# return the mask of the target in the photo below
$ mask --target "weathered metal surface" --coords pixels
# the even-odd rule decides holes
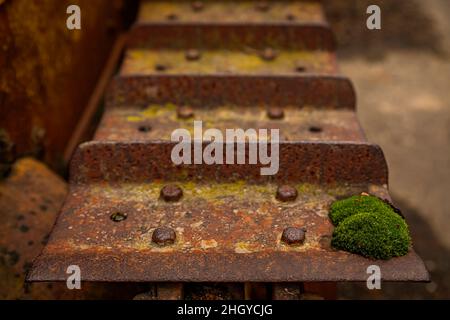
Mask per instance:
[[[213,22],[222,24],[239,22],[248,24],[255,23],[261,23],[268,24],[281,21],[304,22],[325,22],[324,14],[320,2],[316,1],[250,1],[246,0],[242,1],[216,1],[142,1],[137,23],[148,22],[181,21],[195,23]],[[202,4],[201,8],[196,8],[193,2],[199,2]],[[177,18],[169,19],[174,16]]]
[[[65,283],[25,283],[25,276],[31,267],[33,259],[40,253],[47,242],[48,237],[68,190],[68,184],[50,170],[43,164],[31,158],[25,158],[14,162],[10,176],[0,182],[0,214],[2,218],[0,225],[0,299],[7,299],[108,299],[112,299],[132,297],[138,292],[143,290],[140,285],[132,284],[121,284],[120,290],[116,284],[94,283],[83,283],[81,290],[68,290]]]
[[[333,50],[335,46],[334,37],[325,20],[320,4],[316,2],[306,2],[296,1],[292,2],[270,3],[268,10],[257,10],[253,1],[219,1],[205,3],[204,10],[198,11],[192,10],[190,1],[164,2],[142,2],[139,19],[130,33],[129,47],[175,48],[184,49],[191,47],[198,48],[242,48],[243,45],[254,48],[262,49],[268,46],[290,49]]]
[[[280,129],[280,141],[298,141],[302,140],[315,141],[365,141],[364,135],[354,112],[350,110],[318,110],[312,107],[301,108],[288,106],[281,109],[284,113],[283,119],[270,119],[267,113],[270,108],[258,107],[243,107],[221,106],[206,108],[198,107],[190,109],[190,116],[180,117],[178,113],[180,107],[173,104],[149,105],[145,108],[120,107],[107,109],[94,138],[99,141],[152,141],[157,140],[170,141],[172,132],[176,129],[183,128],[189,131],[193,137],[194,120],[202,121],[203,132],[213,127],[224,132],[228,128],[256,129]]]
[[[377,146],[369,143],[303,142],[280,142],[279,147],[279,170],[275,176],[265,176],[261,175],[260,169],[265,166],[261,164],[249,164],[248,159],[249,144],[243,145],[246,156],[246,164],[208,164],[194,165],[187,164],[175,165],[171,160],[171,152],[176,143],[168,142],[90,142],[82,145],[74,155],[71,164],[70,183],[76,184],[106,181],[120,183],[132,182],[136,183],[145,182],[152,182],[156,180],[188,182],[217,181],[228,181],[232,182],[242,180],[258,183],[270,181],[284,184],[290,182],[298,183],[331,184],[338,183],[369,184],[382,185],[387,184],[387,166],[381,149]],[[235,144],[235,155],[242,144]],[[191,152],[194,156],[194,144]],[[208,143],[202,145],[203,150]],[[267,150],[271,149],[270,142]]]
[[[387,198],[387,191],[382,185],[387,182],[387,172],[380,149],[368,144],[339,144],[317,143],[280,144],[280,171],[273,179],[261,178],[255,166],[241,165],[217,166],[197,165],[194,170],[188,166],[174,167],[169,160],[172,143],[99,143],[84,144],[74,158],[72,164],[72,174],[70,194],[45,251],[36,262],[29,279],[36,281],[64,279],[67,260],[76,263],[83,269],[83,279],[94,281],[227,281],[247,282],[321,281],[362,280],[367,278],[366,269],[373,261],[345,252],[331,250],[329,242],[333,228],[328,218],[328,206],[336,197],[365,191]],[[411,251],[407,256],[378,262],[383,270],[383,280],[427,280],[427,274],[421,260]],[[288,246],[280,241],[283,229],[290,226],[307,228],[307,235],[303,246]],[[177,234],[175,244],[162,247],[152,242],[153,231],[160,226],[170,226]],[[174,204],[160,199],[160,191],[167,181],[176,181],[183,191],[183,198]],[[298,197],[294,202],[279,202],[275,197],[277,184],[281,181],[296,185]],[[127,220],[115,222],[109,218],[115,212],[126,212]]]
[[[34,286],[28,287],[24,286],[24,278],[33,260],[40,252],[47,241],[49,233],[52,227],[66,195],[67,189],[67,184],[44,165],[33,159],[22,159],[14,164],[10,175],[4,180],[0,182],[0,213],[2,221],[0,225],[0,283],[0,299],[47,298],[57,298],[62,292],[49,289],[44,286]]]
[[[65,1],[43,0],[36,2],[20,0],[3,2],[0,12],[0,41],[2,49],[0,56],[0,131],[5,131],[14,145],[13,160],[26,156],[33,156],[42,160],[53,168],[62,171],[66,165],[63,161],[63,153],[90,96],[122,22],[123,0],[99,0],[95,2],[88,0],[78,0],[71,3]],[[82,30],[69,30],[66,26],[66,11],[69,4],[77,4],[83,9]],[[4,164],[0,156],[0,167]]]
[[[367,281],[366,269],[375,262],[357,255],[332,249],[330,245],[333,227],[327,215],[331,203],[340,197],[367,192],[389,200],[387,164],[380,147],[366,143],[355,114],[355,93],[350,80],[337,74],[333,38],[317,3],[286,1],[257,7],[248,1],[230,1],[208,2],[198,6],[185,1],[165,2],[143,2],[139,20],[131,31],[125,60],[107,95],[107,109],[93,142],[81,145],[71,161],[70,193],[47,246],[29,275],[31,281],[64,280],[68,261],[82,267],[84,280],[115,282],[244,282],[246,295],[262,283],[325,281]],[[169,142],[173,129],[185,128],[192,134],[194,120],[203,120],[205,130],[211,128],[222,130],[231,128],[280,129],[279,170],[274,176],[261,176],[262,165],[248,164],[248,150],[256,145],[244,144],[246,164],[190,164],[174,165],[170,157],[175,143]],[[407,281],[426,281],[429,274],[412,248],[406,256],[376,262],[382,269],[382,280]],[[302,286],[293,294],[299,299],[314,298]],[[274,298],[283,298],[283,284],[274,284]],[[232,148],[236,151],[243,145],[235,144]],[[202,153],[208,142],[199,147]]]
[[[347,78],[339,76],[303,75],[256,75],[190,75],[138,75],[119,76],[115,78],[108,92],[107,100],[108,106],[127,105],[147,106],[149,104],[161,104],[172,103],[181,105],[204,106],[230,105],[237,106],[254,106],[258,105],[269,106],[313,106],[319,108],[355,109],[355,93],[352,84]]]
[[[152,74],[163,74],[167,75],[178,74],[231,74],[238,75],[242,74],[249,75],[292,75],[306,73],[331,74],[338,73],[334,54],[329,52],[282,50],[270,49],[260,50],[244,48],[240,50],[227,51],[223,50],[175,50],[171,49],[149,50],[135,49],[127,51],[121,70],[121,75]],[[269,60],[266,52],[272,52],[275,56]],[[195,60],[188,55],[194,53],[199,55]]]

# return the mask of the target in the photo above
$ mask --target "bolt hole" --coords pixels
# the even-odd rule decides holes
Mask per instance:
[[[294,21],[296,20],[296,16],[293,14],[290,13],[286,15],[286,19],[289,21]]]
[[[167,65],[163,64],[157,63],[154,67],[156,71],[162,72],[167,70],[168,69]]]
[[[138,127],[138,131],[144,133],[150,132],[152,129],[153,128],[149,125],[142,125]]]
[[[316,126],[310,126],[309,129],[310,132],[313,133],[319,133],[323,131],[324,130],[320,127]]]
[[[178,20],[178,16],[176,14],[172,13],[170,14],[169,14],[166,16],[167,20],[171,21],[175,21]]]
[[[115,222],[120,222],[126,220],[127,216],[127,214],[125,213],[120,212],[116,212],[114,213],[110,216],[110,219]]]
[[[306,72],[306,67],[304,66],[298,65],[300,66],[296,66],[295,69],[296,72],[301,73]]]

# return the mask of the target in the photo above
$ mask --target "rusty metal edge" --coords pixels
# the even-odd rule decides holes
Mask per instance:
[[[107,92],[106,102],[107,107],[125,105],[130,106],[135,105],[144,107],[152,103],[159,104],[170,103],[197,106],[213,106],[222,105],[253,106],[257,105],[270,106],[302,106],[306,105],[334,109],[356,109],[356,94],[352,81],[343,76],[335,75],[324,75],[314,74],[273,76],[275,75],[227,75],[223,74],[211,75],[190,74],[168,75],[148,75],[136,74],[134,75],[119,75],[114,78]]]
[[[359,256],[340,251],[336,252],[329,251],[319,252],[277,252],[266,255],[262,253],[245,254],[229,253],[211,253],[183,254],[181,262],[170,254],[147,254],[139,251],[121,252],[102,252],[86,250],[71,254],[64,252],[58,252],[52,249],[52,253],[45,252],[36,259],[30,272],[27,277],[27,281],[37,282],[48,281],[63,281],[67,279],[66,269],[69,264],[78,264],[82,270],[90,270],[81,274],[84,281],[118,282],[296,282],[351,281],[358,282],[367,280],[367,267],[376,264],[380,266],[383,281],[395,281],[426,282],[431,280],[423,262],[417,254],[412,250],[405,256],[384,261],[367,259]],[[324,266],[324,260],[329,262]],[[403,271],[406,265],[407,271]]]
[[[388,169],[382,149],[377,145],[365,142],[315,142],[311,141],[279,142],[279,172],[273,176],[261,176],[260,171],[261,165],[205,165],[194,165],[184,164],[176,166],[171,162],[171,152],[177,143],[168,141],[132,142],[94,141],[80,145],[70,164],[70,183],[86,183],[105,180],[118,182],[123,180],[139,182],[150,181],[154,179],[180,179],[180,174],[191,179],[200,181],[206,177],[216,181],[228,181],[245,180],[258,183],[284,181],[324,184],[343,183],[360,183],[379,185],[388,185]],[[247,156],[249,144],[245,144]],[[208,143],[204,142],[202,151]],[[239,146],[235,143],[235,150]]]
[[[281,47],[286,49],[324,50],[336,51],[336,41],[335,36],[327,22],[295,23],[282,22],[272,23],[246,23],[170,22],[160,22],[156,23],[140,22],[131,28],[127,44],[127,48],[185,48],[193,47],[204,48],[233,48],[238,49],[245,45],[249,47],[262,48],[269,46]],[[255,35],[259,33],[264,34],[276,34],[268,40]],[[177,39],[176,44],[172,39]]]

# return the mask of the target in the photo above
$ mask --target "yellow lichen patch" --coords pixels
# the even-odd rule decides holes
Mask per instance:
[[[329,73],[334,71],[335,67],[332,53],[321,51],[276,50],[278,56],[272,61],[266,61],[261,58],[261,52],[255,49],[235,50],[209,50],[201,52],[201,56],[199,60],[193,61],[188,61],[185,57],[185,52],[181,50],[168,50],[133,49],[128,52],[122,67],[122,74],[151,74],[155,73],[162,74],[244,74],[296,74],[296,67],[300,65],[305,67],[307,71],[311,71]],[[167,68],[162,72],[155,69],[156,65],[163,65]]]
[[[243,242],[239,242],[235,244],[235,250],[233,250],[237,253],[250,253],[254,252],[250,249],[252,249],[252,245],[251,243]]]
[[[134,116],[128,116],[127,119],[127,121],[132,122],[140,122],[144,120],[142,117]]]
[[[285,21],[288,14],[294,15],[297,21],[302,21],[319,22],[323,20],[323,13],[320,4],[314,1],[270,2],[270,10],[265,11],[255,10],[255,1],[215,1],[205,1],[204,9],[200,11],[196,11],[192,10],[190,1],[151,1],[143,2],[140,10],[139,21],[144,22],[156,22],[167,21],[168,15],[175,15],[179,21],[188,22],[219,22],[223,23],[228,22],[264,22],[268,23],[273,22]]]

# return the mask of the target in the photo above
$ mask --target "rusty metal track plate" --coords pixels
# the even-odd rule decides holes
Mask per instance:
[[[225,281],[234,282],[255,281],[268,282],[313,281],[361,281],[367,279],[366,268],[375,261],[329,248],[333,228],[328,218],[328,205],[338,197],[361,192],[368,192],[388,199],[386,187],[387,174],[383,156],[378,148],[369,144],[338,144],[312,143],[281,144],[280,172],[273,178],[261,178],[254,166],[241,165],[219,166],[197,165],[195,170],[190,167],[168,165],[172,143],[141,143],[125,144],[96,142],[84,145],[75,155],[72,165],[71,191],[45,250],[37,260],[29,277],[33,281],[65,280],[67,263],[80,265],[85,281]],[[381,266],[383,280],[427,281],[428,276],[423,264],[412,250],[407,256],[375,262]],[[300,247],[286,246],[280,242],[281,231],[288,226],[304,226],[307,230],[306,243]],[[154,228],[168,225],[177,232],[177,242],[170,247],[160,247],[152,243],[151,238]],[[167,203],[158,198],[161,187],[169,181],[175,181],[183,190],[183,197],[178,203]],[[275,191],[280,182],[294,184],[299,193],[297,201],[283,204],[275,199]],[[120,222],[111,221],[110,216],[118,212],[127,214],[127,219]]]
[[[136,75],[119,76],[115,78],[108,92],[107,100],[108,106],[135,105],[144,107],[151,103],[160,104],[171,103],[183,105],[202,106],[232,105],[243,106],[253,106],[257,105],[270,106],[313,106],[319,108],[340,108],[355,109],[355,93],[352,84],[347,78],[339,76],[302,75],[294,76],[284,75],[278,76],[274,75],[268,76],[230,75],[154,75],[136,74]]]
[[[154,50],[144,49],[131,49],[127,51],[121,70],[121,75],[146,74],[164,74],[168,75],[177,74],[225,74],[268,75],[272,74],[279,75],[293,75],[301,73],[336,74],[337,70],[334,54],[324,51],[270,50],[268,54],[273,55],[273,60],[264,60],[264,50],[258,50],[247,48],[240,50],[213,50],[203,51],[163,49]],[[194,55],[192,60],[187,59],[186,55],[190,53]]]
[[[119,107],[107,109],[95,136],[94,140],[102,141],[141,141],[170,140],[173,131],[180,128],[187,129],[193,137],[194,120],[202,120],[203,131],[213,128],[220,130],[225,133],[226,129],[232,128],[253,129],[280,129],[280,140],[285,141],[365,141],[364,135],[354,112],[350,110],[321,110],[311,107],[302,108],[288,107],[282,108],[284,115],[283,119],[269,119],[267,108],[259,107],[238,107],[224,106],[208,108],[188,108],[192,113],[192,117],[185,119],[181,118],[177,115],[183,108],[170,103],[165,105],[150,105],[145,108]]]
[[[258,3],[258,1],[222,1],[200,1],[201,5],[192,1],[142,1],[138,16],[137,23],[152,22],[177,21],[200,23],[210,22],[221,23],[234,23],[239,22],[248,24],[255,23],[270,23],[286,21],[293,22],[325,22],[325,18],[323,12],[321,4],[316,1],[285,1]]]
[[[183,1],[170,2],[142,2],[138,20],[131,32],[128,44],[130,48],[165,48],[169,47],[176,48],[239,48],[243,45],[255,48],[263,48],[269,46],[295,49],[326,50],[333,50],[335,46],[334,37],[325,20],[320,4],[316,2],[292,2],[272,3],[268,10],[255,10],[255,2],[247,1],[238,1],[232,2],[226,1],[206,2],[203,10],[193,11],[191,2]]]

